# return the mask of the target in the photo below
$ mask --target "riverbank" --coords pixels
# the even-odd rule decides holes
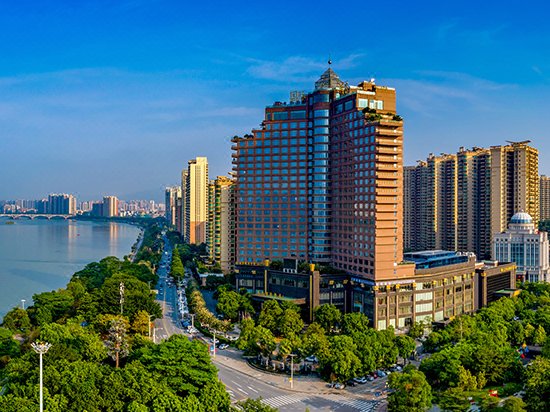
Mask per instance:
[[[10,309],[16,306],[30,306],[34,294],[63,288],[74,273],[80,270],[90,262],[97,261],[106,256],[114,256],[121,259],[129,253],[139,234],[142,230],[135,225],[121,224],[123,222],[109,222],[72,220],[19,220],[13,225],[6,225],[0,220],[0,280],[0,319]]]

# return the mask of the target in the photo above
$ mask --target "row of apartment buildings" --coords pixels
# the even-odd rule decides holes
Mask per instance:
[[[166,190],[167,217],[190,243],[207,242],[211,258],[226,270],[235,270],[237,289],[246,288],[260,302],[266,299],[290,299],[302,306],[305,317],[312,320],[314,307],[330,302],[344,311],[361,311],[369,317],[374,327],[381,329],[391,326],[404,328],[418,320],[444,321],[462,313],[470,313],[490,301],[514,292],[516,281],[516,264],[509,262],[483,262],[475,257],[489,258],[492,228],[485,225],[496,211],[484,206],[474,210],[469,199],[473,196],[489,196],[485,200],[489,206],[493,195],[490,188],[495,188],[495,202],[505,202],[499,214],[499,231],[503,230],[516,211],[525,210],[539,219],[538,184],[533,199],[519,192],[497,192],[496,163],[507,170],[501,174],[510,182],[538,175],[537,153],[524,142],[484,151],[484,156],[461,156],[461,161],[428,161],[422,172],[403,167],[403,121],[396,111],[396,89],[377,85],[373,79],[352,86],[345,82],[329,67],[321,76],[310,93],[292,91],[289,103],[277,102],[267,107],[260,127],[243,136],[232,138],[232,177],[208,182],[206,158],[198,158],[191,161],[182,175],[182,185]],[[481,181],[458,182],[458,169],[469,166],[479,175],[487,176],[481,183],[489,185],[489,191],[478,187]],[[519,174],[509,175],[509,164],[520,160],[507,153],[515,153],[519,144],[525,147],[527,169],[516,168]],[[477,243],[459,233],[463,217],[475,216],[479,223],[465,229]],[[457,214],[448,219],[442,211],[447,203]],[[410,247],[417,232],[425,233],[425,239]],[[203,166],[198,190],[196,168],[199,163]],[[417,253],[404,254],[404,236],[406,248]],[[428,190],[430,178],[438,184]],[[201,203],[200,223],[196,203]]]
[[[166,188],[165,194],[166,210],[166,218],[180,233],[186,242],[192,244],[206,243],[211,262],[220,267],[225,274],[231,271],[235,264],[234,251],[234,186],[235,180],[225,176],[220,176],[209,182],[207,157],[198,157],[189,161],[187,169],[182,171],[180,185]]]

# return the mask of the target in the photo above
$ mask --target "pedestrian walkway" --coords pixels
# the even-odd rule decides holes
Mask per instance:
[[[337,404],[339,408],[344,407],[352,408],[354,411],[361,412],[372,412],[376,411],[381,401],[366,400],[349,398],[343,395],[331,394],[314,395],[315,397]],[[301,394],[291,394],[287,395],[283,395],[265,399],[262,399],[261,402],[266,405],[275,408],[280,408],[309,400],[313,398],[313,395]]]
[[[285,406],[294,404],[308,399],[310,395],[302,394],[291,394],[289,395],[285,395],[277,396],[272,398],[262,399],[261,403],[275,408],[279,408]]]
[[[380,403],[380,401],[367,400],[361,399],[355,399],[347,397],[342,395],[333,394],[319,395],[323,398],[343,405],[348,406],[358,410],[360,412],[371,412],[375,411]]]

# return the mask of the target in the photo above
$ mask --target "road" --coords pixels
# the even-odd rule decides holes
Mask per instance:
[[[233,402],[250,398],[262,398],[263,403],[276,408],[282,412],[290,412],[310,410],[326,412],[330,411],[347,412],[373,412],[380,402],[363,399],[352,398],[336,394],[321,394],[299,393],[275,387],[269,380],[271,376],[265,373],[257,372],[252,376],[228,367],[223,364],[223,355],[220,351],[215,362],[219,370],[219,379],[224,383]]]
[[[241,352],[233,349],[226,350],[218,350],[213,362],[219,370],[218,377],[224,383],[233,402],[252,398],[256,399],[261,397],[263,403],[276,408],[282,412],[290,412],[310,410],[324,412],[332,411],[343,412],[371,412],[375,411],[380,402],[375,400],[370,400],[356,392],[355,397],[345,396],[345,390],[342,394],[330,393],[304,393],[287,390],[276,384],[273,380],[289,379],[254,370],[241,359]],[[163,311],[163,318],[155,320],[155,327],[156,343],[174,334],[184,334],[177,309],[177,293],[175,285],[167,283],[169,267],[171,260],[171,247],[165,237],[165,246],[158,271],[159,281],[155,288],[158,290],[157,301],[161,306]],[[202,335],[195,337],[207,341]]]
[[[165,247],[161,259],[159,263],[159,267],[157,272],[159,279],[156,289],[158,292],[156,301],[162,306],[163,318],[155,320],[154,324],[155,328],[154,334],[156,343],[166,339],[174,334],[183,334],[184,332],[181,325],[177,308],[177,295],[176,286],[167,284],[169,268],[171,260],[172,250],[167,238],[164,238]]]

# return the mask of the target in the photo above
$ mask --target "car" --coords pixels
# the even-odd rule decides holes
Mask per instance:
[[[355,387],[357,385],[355,381],[352,379],[350,380],[349,380],[346,382],[347,386]]]
[[[377,376],[382,378],[387,376],[387,374],[383,371],[380,370],[376,372]]]
[[[367,379],[364,377],[357,377],[353,378],[353,381],[359,384],[363,384],[367,383]]]
[[[307,357],[304,359],[308,362],[312,362],[316,363],[318,362],[318,358],[315,356],[312,355]]]
[[[224,350],[228,348],[229,346],[228,344],[224,343],[221,344],[217,347],[221,350]]]
[[[345,388],[345,384],[344,383],[340,383],[338,382],[334,384],[334,389],[336,389],[341,390]]]
[[[375,378],[373,376],[369,375],[366,377],[367,381],[371,382],[374,381]]]

